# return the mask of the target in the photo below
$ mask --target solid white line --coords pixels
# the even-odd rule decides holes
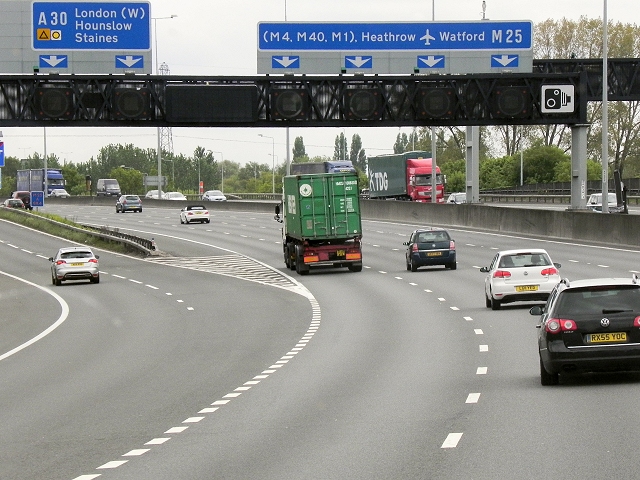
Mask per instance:
[[[455,448],[460,440],[463,434],[464,433],[450,433],[445,440],[442,445],[441,448]]]
[[[0,361],[1,361],[11,356],[36,342],[40,340],[56,329],[58,327],[67,319],[69,312],[68,304],[58,295],[54,292],[46,288],[26,280],[2,271],[0,271],[1,274],[22,282],[35,287],[51,295],[57,300],[61,307],[62,311],[58,320],[45,330],[36,336],[24,343],[5,353],[0,356]]]

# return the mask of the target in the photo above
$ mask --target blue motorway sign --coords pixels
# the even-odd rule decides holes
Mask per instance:
[[[32,207],[40,207],[44,206],[44,191],[31,191],[30,194],[30,203]]]
[[[32,46],[34,50],[54,51],[59,50],[135,50],[146,51],[151,49],[151,24],[150,5],[149,1],[131,2],[43,2],[33,1],[32,6]]]
[[[494,50],[507,51],[532,49],[532,35],[533,25],[531,21],[479,21],[475,22],[369,23],[299,23],[279,22],[258,24],[258,51],[384,51],[433,50],[437,51],[454,50]]]
[[[4,167],[5,166],[4,151],[4,142],[0,140],[0,167]]]

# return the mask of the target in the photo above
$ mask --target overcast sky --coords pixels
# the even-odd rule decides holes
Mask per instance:
[[[435,0],[435,10],[432,0],[181,0],[151,0],[152,17],[178,16],[172,19],[157,20],[158,62],[168,64],[171,75],[205,75],[256,76],[257,26],[259,22],[285,21],[298,22],[411,22],[430,21],[434,10],[436,21],[480,21],[483,15],[482,0]],[[197,145],[222,154],[224,159],[244,163],[251,161],[272,165],[272,141],[268,138],[260,138],[259,133],[274,138],[276,162],[281,164],[286,156],[285,129],[183,128],[172,128],[174,153],[191,156]],[[131,143],[142,148],[157,148],[156,128],[73,128],[51,127],[46,130],[48,155],[54,153],[64,161],[81,162],[97,156],[100,148],[111,143]],[[486,0],[485,17],[491,20],[531,20],[535,23],[551,18],[577,20],[583,15],[589,18],[603,18],[605,0]],[[35,152],[44,153],[43,128],[2,128],[5,145],[5,155],[23,158]],[[296,136],[303,136],[308,156],[324,155],[333,156],[335,137],[342,132],[342,128],[290,128],[291,144]],[[399,128],[348,128],[344,129],[349,141],[355,132],[361,136],[367,154],[391,153]],[[640,5],[630,0],[608,0],[608,20],[636,24],[640,22]],[[412,130],[407,127],[401,130],[408,134]]]

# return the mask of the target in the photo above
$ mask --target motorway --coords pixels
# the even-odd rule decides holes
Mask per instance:
[[[51,285],[48,257],[68,242],[0,220],[0,480],[222,479],[441,479],[636,478],[635,439],[640,420],[634,411],[640,385],[640,374],[596,375],[569,379],[556,387],[540,386],[534,317],[528,315],[529,304],[505,305],[499,312],[485,308],[481,267],[489,264],[496,250],[528,246],[545,247],[568,279],[629,275],[640,270],[638,251],[539,240],[452,228],[458,251],[458,270],[425,269],[413,273],[405,270],[403,242],[417,225],[364,221],[364,271],[323,270],[301,277],[285,268],[280,245],[280,227],[271,214],[212,211],[211,224],[181,226],[177,209],[147,208],[141,213],[116,214],[111,207],[57,205],[43,208],[83,223],[106,225],[155,240],[163,256],[141,259],[100,251],[101,282]]]

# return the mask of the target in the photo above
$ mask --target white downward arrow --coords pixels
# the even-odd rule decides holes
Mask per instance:
[[[48,57],[43,57],[43,61],[48,64],[52,67],[56,66],[65,60],[66,58],[67,57],[63,56],[59,58],[56,55]]]
[[[292,64],[298,60],[298,57],[292,57],[286,56],[279,59],[280,58],[275,58],[275,61],[280,64],[284,67],[288,67]]]
[[[425,64],[429,67],[433,67],[445,59],[442,57],[436,58],[435,56],[431,55],[426,58],[420,58],[421,62]]]
[[[370,57],[364,58],[360,56],[358,56],[354,58],[350,58],[347,60],[357,68],[359,68],[363,66],[371,60],[371,58]]]
[[[503,66],[506,66],[513,62],[518,57],[510,57],[507,55],[503,55],[499,57],[493,57],[495,61],[499,63]]]
[[[126,66],[128,67],[132,67],[142,59],[142,57],[140,57],[134,58],[133,56],[129,55],[124,58],[125,59],[119,58],[118,60]]]

